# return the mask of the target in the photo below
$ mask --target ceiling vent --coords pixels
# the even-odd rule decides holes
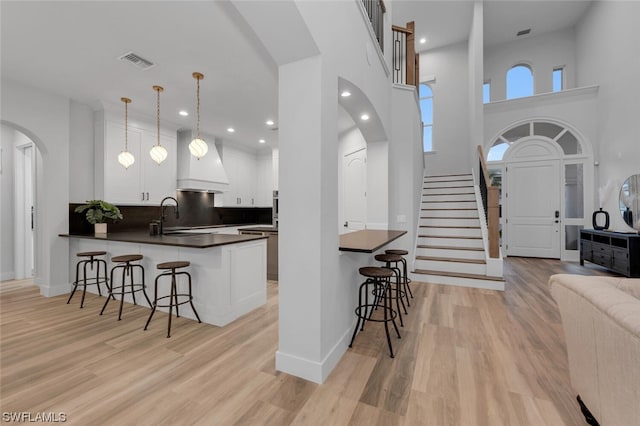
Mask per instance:
[[[156,64],[148,60],[143,58],[137,54],[133,52],[129,52],[117,58],[122,61],[128,62],[143,70],[146,70],[155,66]]]
[[[529,34],[531,32],[531,28],[529,28],[527,29],[521,30],[517,32],[517,37]]]

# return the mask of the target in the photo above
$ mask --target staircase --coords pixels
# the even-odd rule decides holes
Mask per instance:
[[[486,276],[486,258],[472,175],[468,174],[456,174],[458,175],[430,176],[424,178],[416,252],[413,274],[416,280],[431,283],[500,290],[504,290],[504,281],[502,277]]]

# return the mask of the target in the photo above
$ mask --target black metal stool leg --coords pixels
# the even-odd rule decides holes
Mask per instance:
[[[152,304],[150,300],[146,291],[146,286],[144,268],[140,265],[132,265],[138,267],[141,269],[142,283],[142,291],[144,296],[147,301],[149,306],[150,306],[151,308]]]
[[[158,291],[158,279],[159,279],[161,275],[160,275],[155,279],[154,286],[154,299],[152,307],[151,312],[145,325],[144,330],[147,330],[149,324],[155,312],[157,307]]]
[[[389,304],[390,300],[390,292],[388,298],[386,294],[383,296],[384,312],[384,323],[386,336],[391,358],[394,358],[393,350],[391,341],[390,336],[388,325]],[[384,288],[384,292],[385,294],[389,288]],[[387,282],[387,285],[390,285],[390,282]]]
[[[76,271],[74,285],[71,293],[67,301],[67,304],[69,304],[74,294],[77,289],[78,284],[79,270],[80,263],[82,263],[82,261],[80,261],[76,263]]]
[[[120,288],[121,290],[120,295],[120,299],[119,312],[118,319],[120,322],[123,306],[124,298],[126,283],[125,285],[125,280],[126,274],[129,268],[128,267],[128,261],[126,266],[122,266],[123,269],[122,274],[122,279]]]
[[[185,274],[188,276],[189,296],[189,301],[193,311],[200,324],[202,322],[197,312],[193,303],[192,288],[191,274],[187,273]]]
[[[88,261],[85,261],[83,267],[83,291],[82,295],[80,308],[83,308],[83,304],[85,299],[87,283],[87,275],[86,277],[87,272],[87,268],[86,268]]]
[[[176,284],[175,269],[172,269],[171,278],[172,278],[171,285],[170,295],[169,299],[170,301],[169,306],[168,327],[167,338],[170,338],[171,324],[172,310],[173,304],[173,300],[176,293]],[[176,308],[177,310],[177,306],[176,304]]]
[[[102,315],[108,304],[112,297],[115,301],[115,297],[113,295],[113,289],[112,285],[110,286],[109,287],[109,293],[99,315]],[[113,285],[113,275],[115,268],[111,268],[113,269],[110,272],[110,281]]]

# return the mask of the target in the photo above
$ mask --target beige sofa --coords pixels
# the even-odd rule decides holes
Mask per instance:
[[[571,382],[574,389],[595,418],[603,426],[625,426],[640,425],[640,279],[586,276],[563,274],[551,276],[549,283],[551,293],[558,304],[566,337]]]

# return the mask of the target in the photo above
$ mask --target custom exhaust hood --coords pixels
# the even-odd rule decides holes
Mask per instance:
[[[177,190],[204,191],[218,193],[223,192],[228,190],[229,181],[221,160],[220,156],[216,148],[214,138],[207,138],[209,148],[207,153],[204,157],[197,159],[191,155],[188,146],[194,136],[192,130],[178,130],[177,179]]]

